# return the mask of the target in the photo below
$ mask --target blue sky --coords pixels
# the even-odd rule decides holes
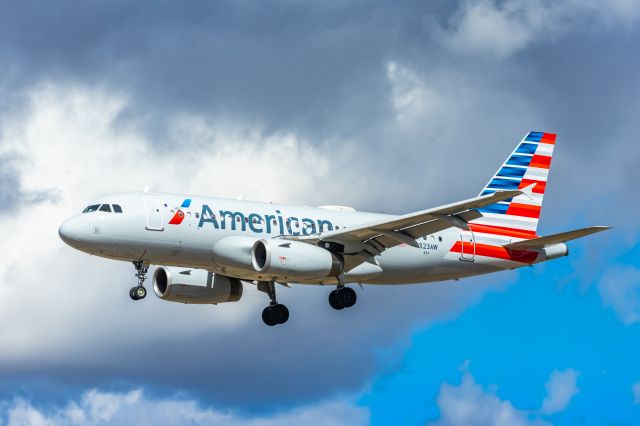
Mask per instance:
[[[64,0],[55,4],[0,1],[0,233],[0,405],[0,424],[364,424],[492,425],[497,424],[634,424],[640,416],[640,288],[637,168],[639,159],[640,57],[635,54],[640,36],[640,6],[629,0],[530,0],[275,2],[195,1],[186,6],[169,1],[92,3]],[[348,205],[360,210],[402,214],[476,195],[520,139],[530,129],[558,133],[539,231],[542,235],[590,225],[611,225],[614,229],[570,244],[571,256],[530,268],[442,284],[358,289],[358,306],[336,313],[326,304],[328,289],[298,286],[278,292],[292,317],[283,327],[265,328],[259,315],[266,302],[265,295],[247,288],[240,303],[213,307],[170,304],[152,297],[137,305],[127,298],[134,272],[131,265],[88,256],[63,245],[56,232],[62,221],[102,194],[143,189],[312,205]]]
[[[434,421],[439,418],[439,407],[434,403],[443,382],[459,387],[463,374],[468,374],[488,392],[495,393],[500,399],[509,401],[532,418],[538,418],[556,424],[634,424],[640,415],[640,406],[633,404],[632,386],[640,374],[637,355],[638,324],[627,326],[621,323],[613,310],[603,305],[597,286],[597,281],[563,280],[575,270],[565,259],[548,265],[544,271],[524,270],[513,275],[506,290],[487,294],[480,303],[468,309],[454,321],[436,322],[427,328],[413,332],[411,346],[388,372],[375,379],[371,389],[359,402],[371,408],[373,424],[387,424],[390,418],[401,419],[402,424],[424,424],[425,420]],[[577,392],[563,411],[547,415],[539,413],[547,393],[544,385],[554,370],[565,371],[573,368],[577,373]],[[637,246],[616,260],[622,263],[633,261],[640,250]],[[583,259],[577,244],[573,254]]]

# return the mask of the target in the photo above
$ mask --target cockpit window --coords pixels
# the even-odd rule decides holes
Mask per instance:
[[[85,208],[83,212],[81,213],[88,213],[97,211],[99,209],[100,205],[99,204],[97,205],[91,205]]]
[[[122,209],[120,205],[114,204],[113,207],[113,211],[116,213],[122,213]]]
[[[100,208],[99,207],[99,211],[106,212],[111,212],[111,208],[109,204],[102,204]]]

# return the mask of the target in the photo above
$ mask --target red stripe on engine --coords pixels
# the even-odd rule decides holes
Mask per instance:
[[[511,215],[527,217],[534,218],[539,218],[540,212],[541,207],[532,205],[522,204],[512,202],[509,207],[506,213],[507,215]]]
[[[551,157],[549,156],[537,155],[533,155],[533,156],[529,165],[529,167],[535,167],[539,168],[548,169],[550,168]]]
[[[500,246],[494,246],[475,243],[475,255],[514,261],[524,263],[530,264],[534,262],[538,256],[538,252],[525,250],[513,250]],[[464,253],[469,255],[474,252],[473,243],[457,241],[449,252],[462,253],[464,247]]]
[[[542,181],[535,180],[529,179],[522,179],[518,189],[522,189],[532,184],[536,184],[536,185],[533,189],[533,193],[544,194],[546,187],[546,182]]]
[[[469,227],[473,232],[484,233],[517,238],[529,239],[537,237],[536,232],[534,231],[517,229],[505,227],[490,225],[469,223]]]
[[[540,141],[540,143],[555,144],[557,135],[552,133],[543,133],[543,135]]]

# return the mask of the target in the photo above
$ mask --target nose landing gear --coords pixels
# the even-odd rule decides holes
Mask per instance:
[[[146,275],[148,271],[149,265],[141,261],[134,261],[133,264],[136,269],[136,276],[138,280],[138,285],[130,289],[129,294],[132,300],[138,300],[146,298],[147,293],[146,289],[143,285],[146,279]]]

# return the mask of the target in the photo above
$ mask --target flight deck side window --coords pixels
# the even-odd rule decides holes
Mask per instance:
[[[91,205],[85,208],[83,212],[81,213],[88,213],[97,211],[99,209],[100,205],[99,204],[97,205]]]
[[[99,211],[106,212],[111,212],[111,208],[109,204],[102,204],[99,210]]]
[[[113,204],[113,211],[116,213],[121,213],[123,212],[121,206],[116,204]]]

